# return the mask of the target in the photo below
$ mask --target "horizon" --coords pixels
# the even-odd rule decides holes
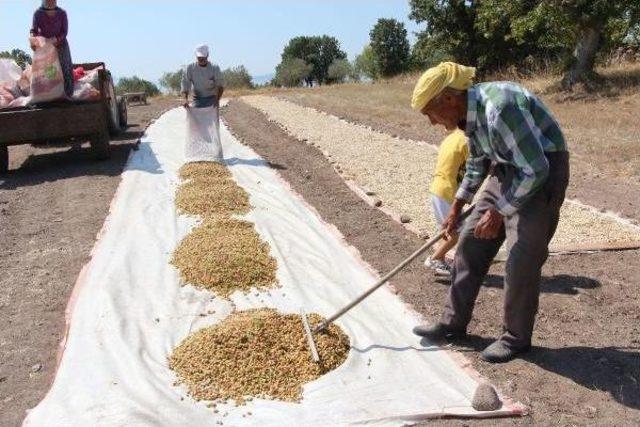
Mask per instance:
[[[176,71],[193,60],[193,48],[200,43],[210,44],[212,51],[212,61],[224,69],[244,64],[256,84],[275,75],[275,67],[280,61],[282,51],[289,40],[297,36],[327,35],[336,37],[352,62],[369,41],[369,32],[379,18],[393,18],[404,23],[412,45],[419,25],[409,19],[409,2],[405,0],[340,1],[336,0],[311,0],[300,2],[289,0],[262,1],[258,0],[226,1],[185,0],[179,3],[113,0],[107,4],[84,0],[59,1],[59,6],[67,11],[69,19],[69,41],[74,63],[100,61],[105,62],[113,75],[119,78],[137,76],[157,83],[163,73]],[[33,13],[41,2],[16,0],[0,0],[0,51],[19,49],[32,54],[27,41]],[[213,6],[212,17],[217,25],[196,25],[206,6]],[[96,31],[96,28],[110,28],[108,22],[118,23],[110,30]],[[153,19],[141,20],[153,10]],[[169,31],[173,26],[180,31]]]

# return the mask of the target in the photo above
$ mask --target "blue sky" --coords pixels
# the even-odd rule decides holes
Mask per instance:
[[[68,11],[70,23],[69,39],[74,62],[105,61],[115,75],[121,77],[135,74],[156,81],[163,72],[175,70],[192,60],[193,46],[206,41],[212,48],[214,59],[222,68],[244,64],[254,76],[273,73],[285,44],[294,36],[328,34],[339,39],[344,50],[352,60],[368,41],[370,30],[378,18],[394,18],[405,23],[413,43],[413,33],[420,28],[408,19],[409,9],[408,0],[234,0],[154,0],[59,0],[59,5]],[[28,34],[33,12],[40,2],[32,0],[0,0],[0,51],[17,47],[28,51]]]

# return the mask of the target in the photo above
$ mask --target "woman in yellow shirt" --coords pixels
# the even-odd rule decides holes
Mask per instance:
[[[430,188],[432,207],[439,231],[449,212],[457,190],[464,175],[466,161],[468,156],[467,138],[462,130],[455,130],[447,136],[441,144],[438,153],[436,168]],[[427,258],[425,265],[441,275],[451,275],[451,267],[445,260],[446,253],[457,244],[458,235],[440,243],[431,257]]]

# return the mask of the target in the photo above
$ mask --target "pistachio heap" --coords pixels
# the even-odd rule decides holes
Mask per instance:
[[[312,361],[300,315],[296,314],[281,314],[271,309],[258,309],[233,313],[221,323],[201,330],[187,337],[174,351],[169,360],[170,367],[177,373],[180,382],[187,387],[191,396],[198,400],[226,401],[232,400],[241,405],[246,399],[257,398],[296,402],[302,399],[302,386],[337,368],[346,360],[350,346],[349,339],[336,325],[332,325],[324,332],[314,335],[320,357],[320,364]],[[309,314],[309,321],[313,325],[323,320],[318,314]]]
[[[277,262],[269,253],[269,245],[261,240],[251,223],[231,218],[232,214],[246,214],[250,208],[248,194],[232,180],[230,172],[224,165],[214,162],[195,162],[184,165],[179,172],[180,177],[187,181],[179,186],[176,196],[176,204],[180,212],[201,216],[204,222],[192,231],[176,248],[171,262],[179,271],[185,282],[200,288],[209,290],[223,297],[229,297],[235,290],[248,291],[253,287],[264,288],[276,284]]]
[[[209,290],[222,297],[227,298],[236,290],[247,292],[252,288],[267,288],[276,283],[277,262],[269,253],[269,245],[261,240],[251,223],[245,221],[227,218],[221,219],[208,219],[201,225],[195,228],[178,246],[173,255],[172,263],[180,272],[183,279],[188,283],[199,288]]]
[[[175,203],[180,213],[192,215],[198,215],[206,217],[216,215],[244,214],[249,211],[250,207],[247,193],[232,180],[229,172],[224,165],[214,162],[196,162],[184,165],[179,172],[180,177],[186,181],[178,187]]]

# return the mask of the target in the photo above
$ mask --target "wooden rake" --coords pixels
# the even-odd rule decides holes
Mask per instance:
[[[344,315],[354,307],[359,304],[402,270],[410,263],[417,258],[442,239],[445,235],[445,231],[443,230],[427,242],[383,277],[367,290],[341,309],[331,316],[318,324],[315,328],[311,329],[305,311],[301,310],[302,321],[309,346],[311,351],[312,359],[317,364],[320,360],[313,335],[323,331],[336,320]],[[473,204],[459,216],[458,223],[461,224],[467,219],[475,207]]]

